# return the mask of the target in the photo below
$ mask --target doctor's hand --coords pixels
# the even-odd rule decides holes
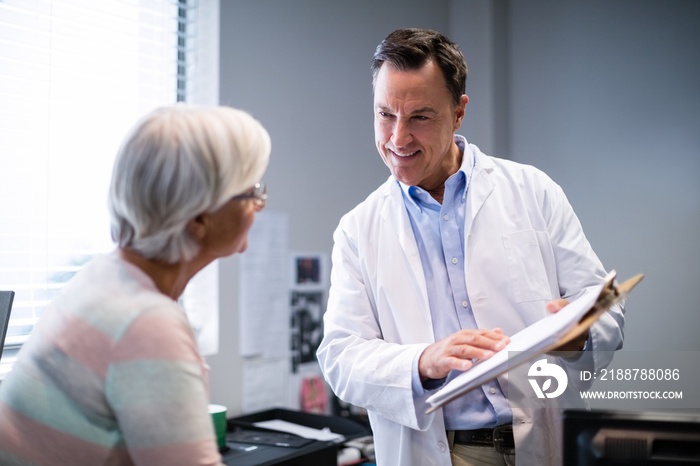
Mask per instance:
[[[499,327],[493,330],[475,329],[462,330],[428,346],[419,357],[418,368],[420,377],[423,382],[428,379],[443,379],[452,370],[464,371],[473,365],[473,360],[481,360],[489,358],[496,352],[504,348],[510,340]]]
[[[586,330],[585,332],[572,340],[554,349],[553,351],[579,351],[583,350],[585,343],[588,339],[589,335],[589,330]],[[569,301],[562,299],[559,299],[548,302],[546,308],[548,312],[553,313],[557,312],[569,304]]]

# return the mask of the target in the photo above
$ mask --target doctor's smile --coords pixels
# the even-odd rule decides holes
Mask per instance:
[[[418,154],[419,152],[420,151],[416,151],[408,153],[400,153],[396,151],[389,149],[388,150],[389,152],[395,156],[401,158],[408,158]]]

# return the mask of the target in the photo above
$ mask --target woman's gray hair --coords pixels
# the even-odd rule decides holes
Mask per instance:
[[[136,124],[126,136],[118,152],[114,166],[109,196],[112,238],[123,248],[129,248],[149,259],[173,263],[190,260],[198,253],[199,245],[187,232],[187,222],[205,212],[215,211],[233,197],[253,187],[261,178],[268,164],[271,147],[270,137],[261,124],[246,112],[228,107],[202,107],[184,104],[156,109]]]

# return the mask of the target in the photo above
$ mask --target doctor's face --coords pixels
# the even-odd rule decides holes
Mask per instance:
[[[441,71],[436,63],[430,61],[418,70],[399,71],[389,63],[383,63],[376,77],[374,91],[374,125],[376,146],[384,162],[398,180],[408,185],[419,186],[429,191],[441,190],[445,180],[459,168],[461,161],[459,150],[454,141],[454,133],[460,127],[468,100],[467,96],[463,95],[459,105],[455,108]]]

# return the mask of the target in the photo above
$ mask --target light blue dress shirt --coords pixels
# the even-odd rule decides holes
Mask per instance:
[[[470,151],[465,151],[466,139],[456,134],[455,141],[464,155],[460,169],[446,180],[442,206],[428,192],[416,186],[401,185],[405,204],[420,254],[425,276],[435,339],[437,341],[462,329],[473,329],[477,328],[468,297],[464,263],[465,259],[464,250],[465,210],[467,193],[474,160]],[[512,412],[498,382],[494,380],[446,405],[443,409],[447,430],[469,430],[495,426],[512,422]],[[413,383],[414,391],[423,391],[415,360],[414,364]],[[453,370],[444,382],[446,383],[460,373]]]

